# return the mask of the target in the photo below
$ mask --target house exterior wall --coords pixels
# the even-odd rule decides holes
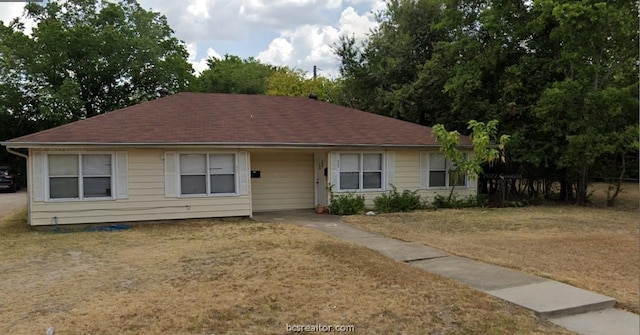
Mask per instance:
[[[314,179],[314,157],[312,152],[289,151],[251,151],[251,170],[260,171],[260,178],[251,178],[252,207],[254,212],[265,211],[299,209],[309,209],[314,207],[315,186]]]
[[[406,190],[413,191],[417,190],[423,200],[431,202],[437,194],[444,196],[448,196],[451,188],[429,188],[421,185],[421,173],[424,168],[421,164],[421,153],[438,153],[438,149],[424,150],[416,150],[390,150],[384,151],[386,157],[392,155],[395,161],[394,168],[393,177],[387,177],[385,187],[390,190],[389,182],[395,186],[399,192]],[[467,186],[463,187],[456,187],[454,193],[459,197],[475,196],[477,193],[477,180],[467,178]],[[385,192],[383,191],[357,191],[352,193],[364,195],[366,208],[374,208],[373,199]],[[331,168],[330,172],[329,180],[333,180],[332,184],[336,185],[335,180],[340,176],[335,176],[336,170]],[[336,155],[329,155],[330,165],[335,165],[334,159]],[[333,193],[340,193],[343,191],[337,191],[334,186]],[[375,153],[380,151],[371,151]]]
[[[373,199],[389,189],[388,184],[394,184],[400,192],[407,190],[418,190],[423,199],[431,202],[436,194],[447,196],[450,188],[425,188],[424,180],[425,168],[424,157],[435,150],[404,149],[384,150],[369,150],[354,149],[328,151],[287,149],[252,149],[247,152],[228,149],[213,149],[171,150],[140,148],[98,148],[100,149],[61,150],[65,153],[89,154],[99,152],[112,152],[119,159],[113,162],[126,172],[127,178],[122,180],[116,177],[114,199],[104,200],[46,200],[46,165],[42,163],[46,155],[60,153],[61,149],[31,149],[29,155],[29,224],[34,225],[53,225],[200,218],[242,216],[250,216],[256,211],[299,209],[309,209],[315,207],[315,174],[314,153],[327,154],[328,182],[335,185],[340,172],[334,168],[335,158],[342,152],[369,152],[382,153],[384,157],[383,183],[385,190],[354,192],[365,196],[367,207],[373,208]],[[178,157],[182,153],[220,153],[231,152],[246,157],[246,161],[238,166],[238,194],[215,196],[188,196],[170,195],[166,180],[176,180],[177,176],[171,177],[166,162],[168,156]],[[466,187],[456,187],[455,193],[461,197],[476,194],[476,180],[468,179]],[[249,178],[251,169],[260,171],[260,178]],[[36,157],[40,157],[41,163],[35,165]],[[119,157],[126,157],[123,164]],[[126,194],[120,194],[126,187]]]
[[[34,158],[37,154],[60,153],[60,151],[52,151],[31,149],[29,163],[33,173],[29,176],[31,213],[29,219],[31,225],[75,224],[175,219],[244,216],[251,216],[251,200],[250,195],[187,197],[166,197],[165,191],[164,149],[117,149],[118,152],[126,152],[128,159],[128,197],[123,199],[107,200],[48,201],[34,200],[34,189],[38,184],[47,183],[42,166],[34,169]],[[84,150],[79,153],[92,153],[92,150]],[[99,148],[100,153],[110,148]],[[69,149],[68,153],[78,153]]]

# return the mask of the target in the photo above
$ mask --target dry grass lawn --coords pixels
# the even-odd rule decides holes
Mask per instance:
[[[373,251],[333,239],[316,231],[289,224],[267,224],[236,220],[221,221],[199,220],[171,224],[141,225],[125,231],[63,233],[32,231],[23,224],[24,213],[0,222],[0,334],[43,334],[49,326],[54,326],[57,334],[285,334],[287,324],[354,325],[356,334],[567,334],[571,333],[539,319],[531,313],[445,279],[384,257]]]
[[[601,185],[595,185],[600,188],[593,193],[595,206],[587,207],[565,206],[542,206],[523,208],[508,208],[496,209],[478,208],[459,210],[418,211],[413,213],[380,215],[375,217],[359,216],[347,217],[345,221],[382,234],[404,240],[418,242],[444,250],[450,253],[504,266],[567,283],[613,297],[618,301],[618,307],[639,313],[640,243],[638,205],[638,184],[625,185],[626,192],[620,195],[620,206],[615,209],[599,207],[604,201],[604,192]]]

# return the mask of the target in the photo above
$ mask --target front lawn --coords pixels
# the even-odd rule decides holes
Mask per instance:
[[[287,325],[355,326],[355,334],[567,334],[571,333],[537,318],[532,313],[448,280],[391,260],[373,251],[331,238],[317,231],[290,224],[266,224],[245,220],[195,220],[169,224],[141,225],[125,231],[64,233],[33,231],[24,226],[22,215],[0,222],[0,334],[43,334],[48,327],[54,326],[58,334],[285,334]]]
[[[621,208],[614,209],[595,206],[587,207],[565,206],[540,206],[524,208],[503,208],[499,209],[477,208],[458,210],[421,211],[405,214],[391,214],[375,216],[348,216],[345,221],[384,235],[407,241],[418,242],[455,254],[553,279],[613,297],[619,302],[618,306],[638,314],[640,275],[640,244],[637,184],[625,186],[627,191],[621,196]],[[602,203],[602,189],[593,195],[596,205]]]

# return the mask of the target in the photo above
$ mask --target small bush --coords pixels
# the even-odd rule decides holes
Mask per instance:
[[[338,215],[349,215],[360,214],[365,212],[365,199],[363,195],[358,195],[351,193],[335,195],[332,192],[331,197],[331,202],[328,207],[331,214]]]
[[[459,200],[455,194],[449,199],[446,197],[437,194],[434,198],[433,205],[436,208],[453,208],[457,209],[462,208],[474,207],[478,206],[477,200],[475,196],[471,195]]]
[[[402,212],[409,212],[421,208],[421,200],[417,190],[413,191],[405,190],[401,193],[398,192],[396,187],[392,185],[392,190],[388,192],[385,192],[373,200],[376,210],[383,213]]]

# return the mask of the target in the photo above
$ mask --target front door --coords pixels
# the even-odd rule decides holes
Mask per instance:
[[[328,202],[327,189],[327,153],[314,153],[315,173],[315,195],[316,205],[327,206]]]

